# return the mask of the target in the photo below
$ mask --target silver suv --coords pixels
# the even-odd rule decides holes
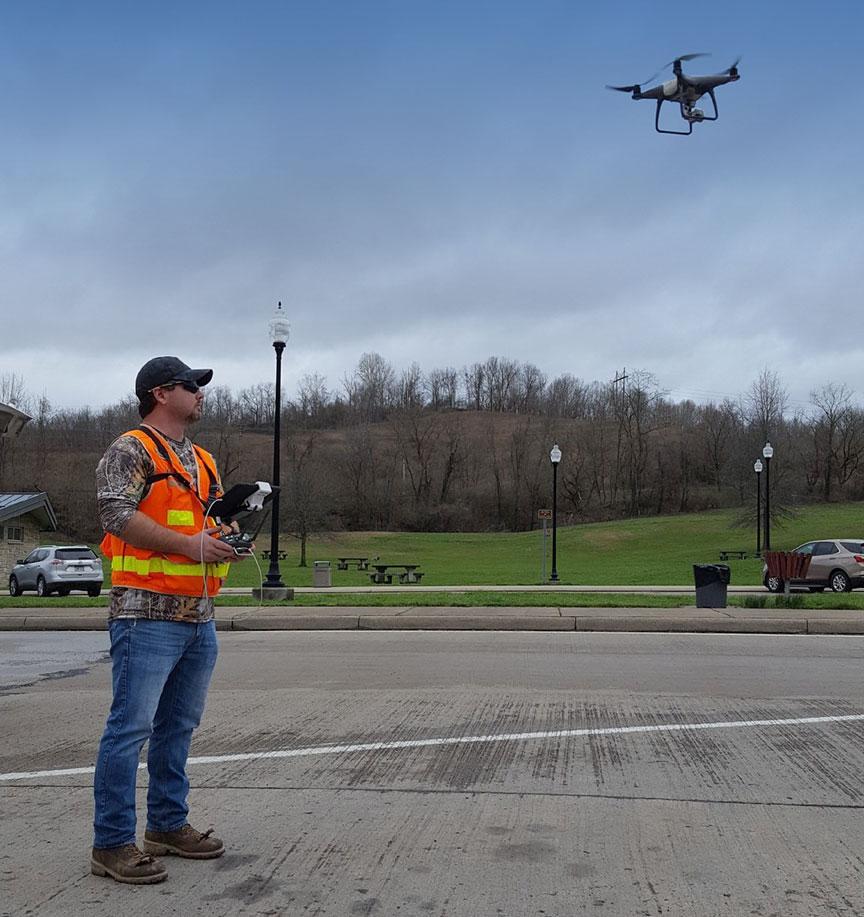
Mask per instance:
[[[790,585],[809,587],[811,591],[823,591],[826,587],[835,592],[847,592],[854,588],[864,585],[864,538],[839,538],[837,539],[808,542],[794,549],[794,553],[811,555],[811,561],[804,580],[790,580]],[[767,564],[763,568],[763,583],[770,592],[783,592],[785,584],[781,578],[768,576]]]
[[[55,592],[62,596],[68,596],[72,590],[86,590],[89,596],[100,596],[103,580],[102,562],[87,545],[55,546],[38,547],[13,567],[9,579],[9,591],[11,596],[18,597],[26,590],[35,590],[38,596],[48,596]]]

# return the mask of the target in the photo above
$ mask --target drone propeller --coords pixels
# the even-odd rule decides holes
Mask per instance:
[[[740,62],[742,58],[740,55],[728,69],[723,71],[720,75],[724,75],[735,76],[738,74],[737,67]]]
[[[652,83],[662,73],[662,69],[640,83],[629,86],[616,86],[606,85],[607,89],[625,92],[641,92],[641,86]]]
[[[641,92],[641,86],[648,84],[653,83],[662,73],[667,68],[683,61],[688,61],[698,57],[711,56],[708,53],[700,52],[681,56],[666,64],[659,70],[648,78],[637,84],[630,86],[614,86],[606,85],[607,89],[625,92]]]
[[[701,57],[711,56],[711,53],[702,52],[698,52],[685,55],[683,55],[664,65],[663,70],[665,68],[684,61],[689,61]]]
[[[680,56],[664,65],[661,69],[647,79],[638,84],[626,86],[618,86],[606,85],[606,89],[630,93],[635,92],[640,93],[642,86],[654,82],[662,73],[665,69],[679,65],[679,73],[680,71],[680,63],[698,58],[711,56],[711,54],[706,52],[698,52]],[[732,76],[737,74],[737,65],[741,60],[740,56],[724,74]]]

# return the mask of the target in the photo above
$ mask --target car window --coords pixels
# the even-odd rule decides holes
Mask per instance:
[[[35,563],[39,558],[40,550],[36,549],[26,556],[23,562],[25,564]]]
[[[48,549],[40,549],[37,553],[36,561],[40,562],[48,558],[49,554],[50,553]]]
[[[842,547],[847,550],[853,553],[864,554],[864,543],[860,542],[841,542]]]
[[[88,548],[58,548],[55,552],[55,558],[62,560],[93,560],[96,556],[93,551]]]
[[[795,553],[809,555],[813,553],[815,543],[807,543],[795,549]]]
[[[814,547],[813,552],[813,556],[822,555],[828,555],[837,553],[837,548],[834,542],[817,542]]]

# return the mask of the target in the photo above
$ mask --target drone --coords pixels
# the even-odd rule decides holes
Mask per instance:
[[[736,81],[740,78],[737,66],[740,61],[740,57],[726,70],[719,74],[708,76],[688,76],[682,72],[682,62],[711,55],[703,53],[694,53],[681,56],[663,66],[659,72],[643,82],[651,83],[670,65],[673,70],[673,77],[660,85],[643,92],[641,83],[628,86],[606,86],[611,90],[632,93],[633,100],[644,99],[653,99],[657,101],[655,120],[655,130],[660,133],[687,135],[692,134],[693,124],[705,121],[717,121],[718,111],[714,90],[719,86]],[[679,102],[681,115],[688,125],[688,130],[667,130],[660,127],[660,112],[664,102]],[[706,115],[702,110],[695,107],[695,103],[706,93],[713,103],[714,112],[713,116]]]

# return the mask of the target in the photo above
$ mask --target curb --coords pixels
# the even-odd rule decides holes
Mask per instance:
[[[575,617],[541,616],[531,617],[495,615],[421,615],[413,614],[409,616],[377,615],[360,615],[359,620],[359,630],[395,630],[460,631],[465,630],[484,631],[573,631],[577,628]]]
[[[809,632],[807,619],[752,618],[743,619],[727,618],[678,618],[664,617],[660,618],[644,617],[613,618],[603,617],[580,617],[575,619],[576,631],[696,633],[798,634],[805,634]]]
[[[295,630],[314,631],[480,631],[656,633],[823,635],[864,635],[864,617],[846,617],[842,618],[694,616],[676,614],[611,616],[603,615],[510,615],[440,614],[433,615],[329,614],[303,614],[239,615],[215,619],[217,631],[258,632]],[[100,616],[41,615],[17,615],[13,617],[0,616],[0,632],[51,631],[108,631],[107,621]]]

